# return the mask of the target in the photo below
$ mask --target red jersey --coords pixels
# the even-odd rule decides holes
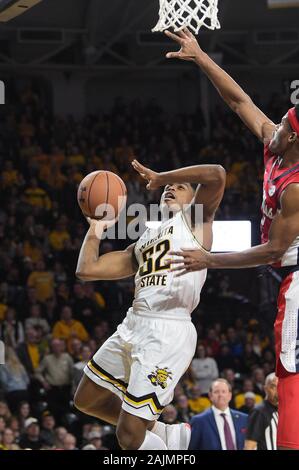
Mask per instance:
[[[266,243],[269,238],[269,232],[273,218],[280,209],[280,198],[282,193],[290,183],[299,183],[299,163],[289,168],[281,168],[282,158],[271,153],[267,144],[264,149],[264,158],[265,168],[263,190],[262,217],[261,224],[261,235],[262,243]],[[299,235],[297,237],[288,249],[279,263],[275,264],[275,267],[292,266],[299,265]]]

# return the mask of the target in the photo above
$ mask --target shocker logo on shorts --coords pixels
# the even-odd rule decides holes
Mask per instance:
[[[172,372],[169,371],[167,367],[163,368],[158,368],[160,367],[156,366],[156,371],[151,373],[148,377],[152,384],[152,385],[157,386],[159,385],[163,389],[167,388],[168,384],[167,383],[167,379],[171,379],[172,381]]]

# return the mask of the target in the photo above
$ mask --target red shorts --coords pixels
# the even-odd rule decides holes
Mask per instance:
[[[278,361],[277,371],[278,381],[278,398],[279,402],[278,411],[279,416],[278,420],[277,441],[277,447],[284,447],[292,449],[299,449],[299,373],[291,373],[285,370],[280,361]]]

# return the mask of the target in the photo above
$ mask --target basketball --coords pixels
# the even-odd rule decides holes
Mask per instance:
[[[84,215],[84,216],[94,218],[99,220],[103,219],[108,220],[112,220],[116,218],[123,209],[126,203],[127,192],[126,187],[122,179],[115,174],[109,171],[96,171],[87,175],[81,182],[78,189],[77,196],[78,203]]]

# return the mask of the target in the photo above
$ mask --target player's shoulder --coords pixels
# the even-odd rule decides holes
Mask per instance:
[[[299,206],[299,174],[298,172],[297,177],[298,178],[293,178],[292,180],[288,180],[285,185],[282,185],[280,194],[280,203],[282,208],[291,212],[295,211],[298,212]]]

